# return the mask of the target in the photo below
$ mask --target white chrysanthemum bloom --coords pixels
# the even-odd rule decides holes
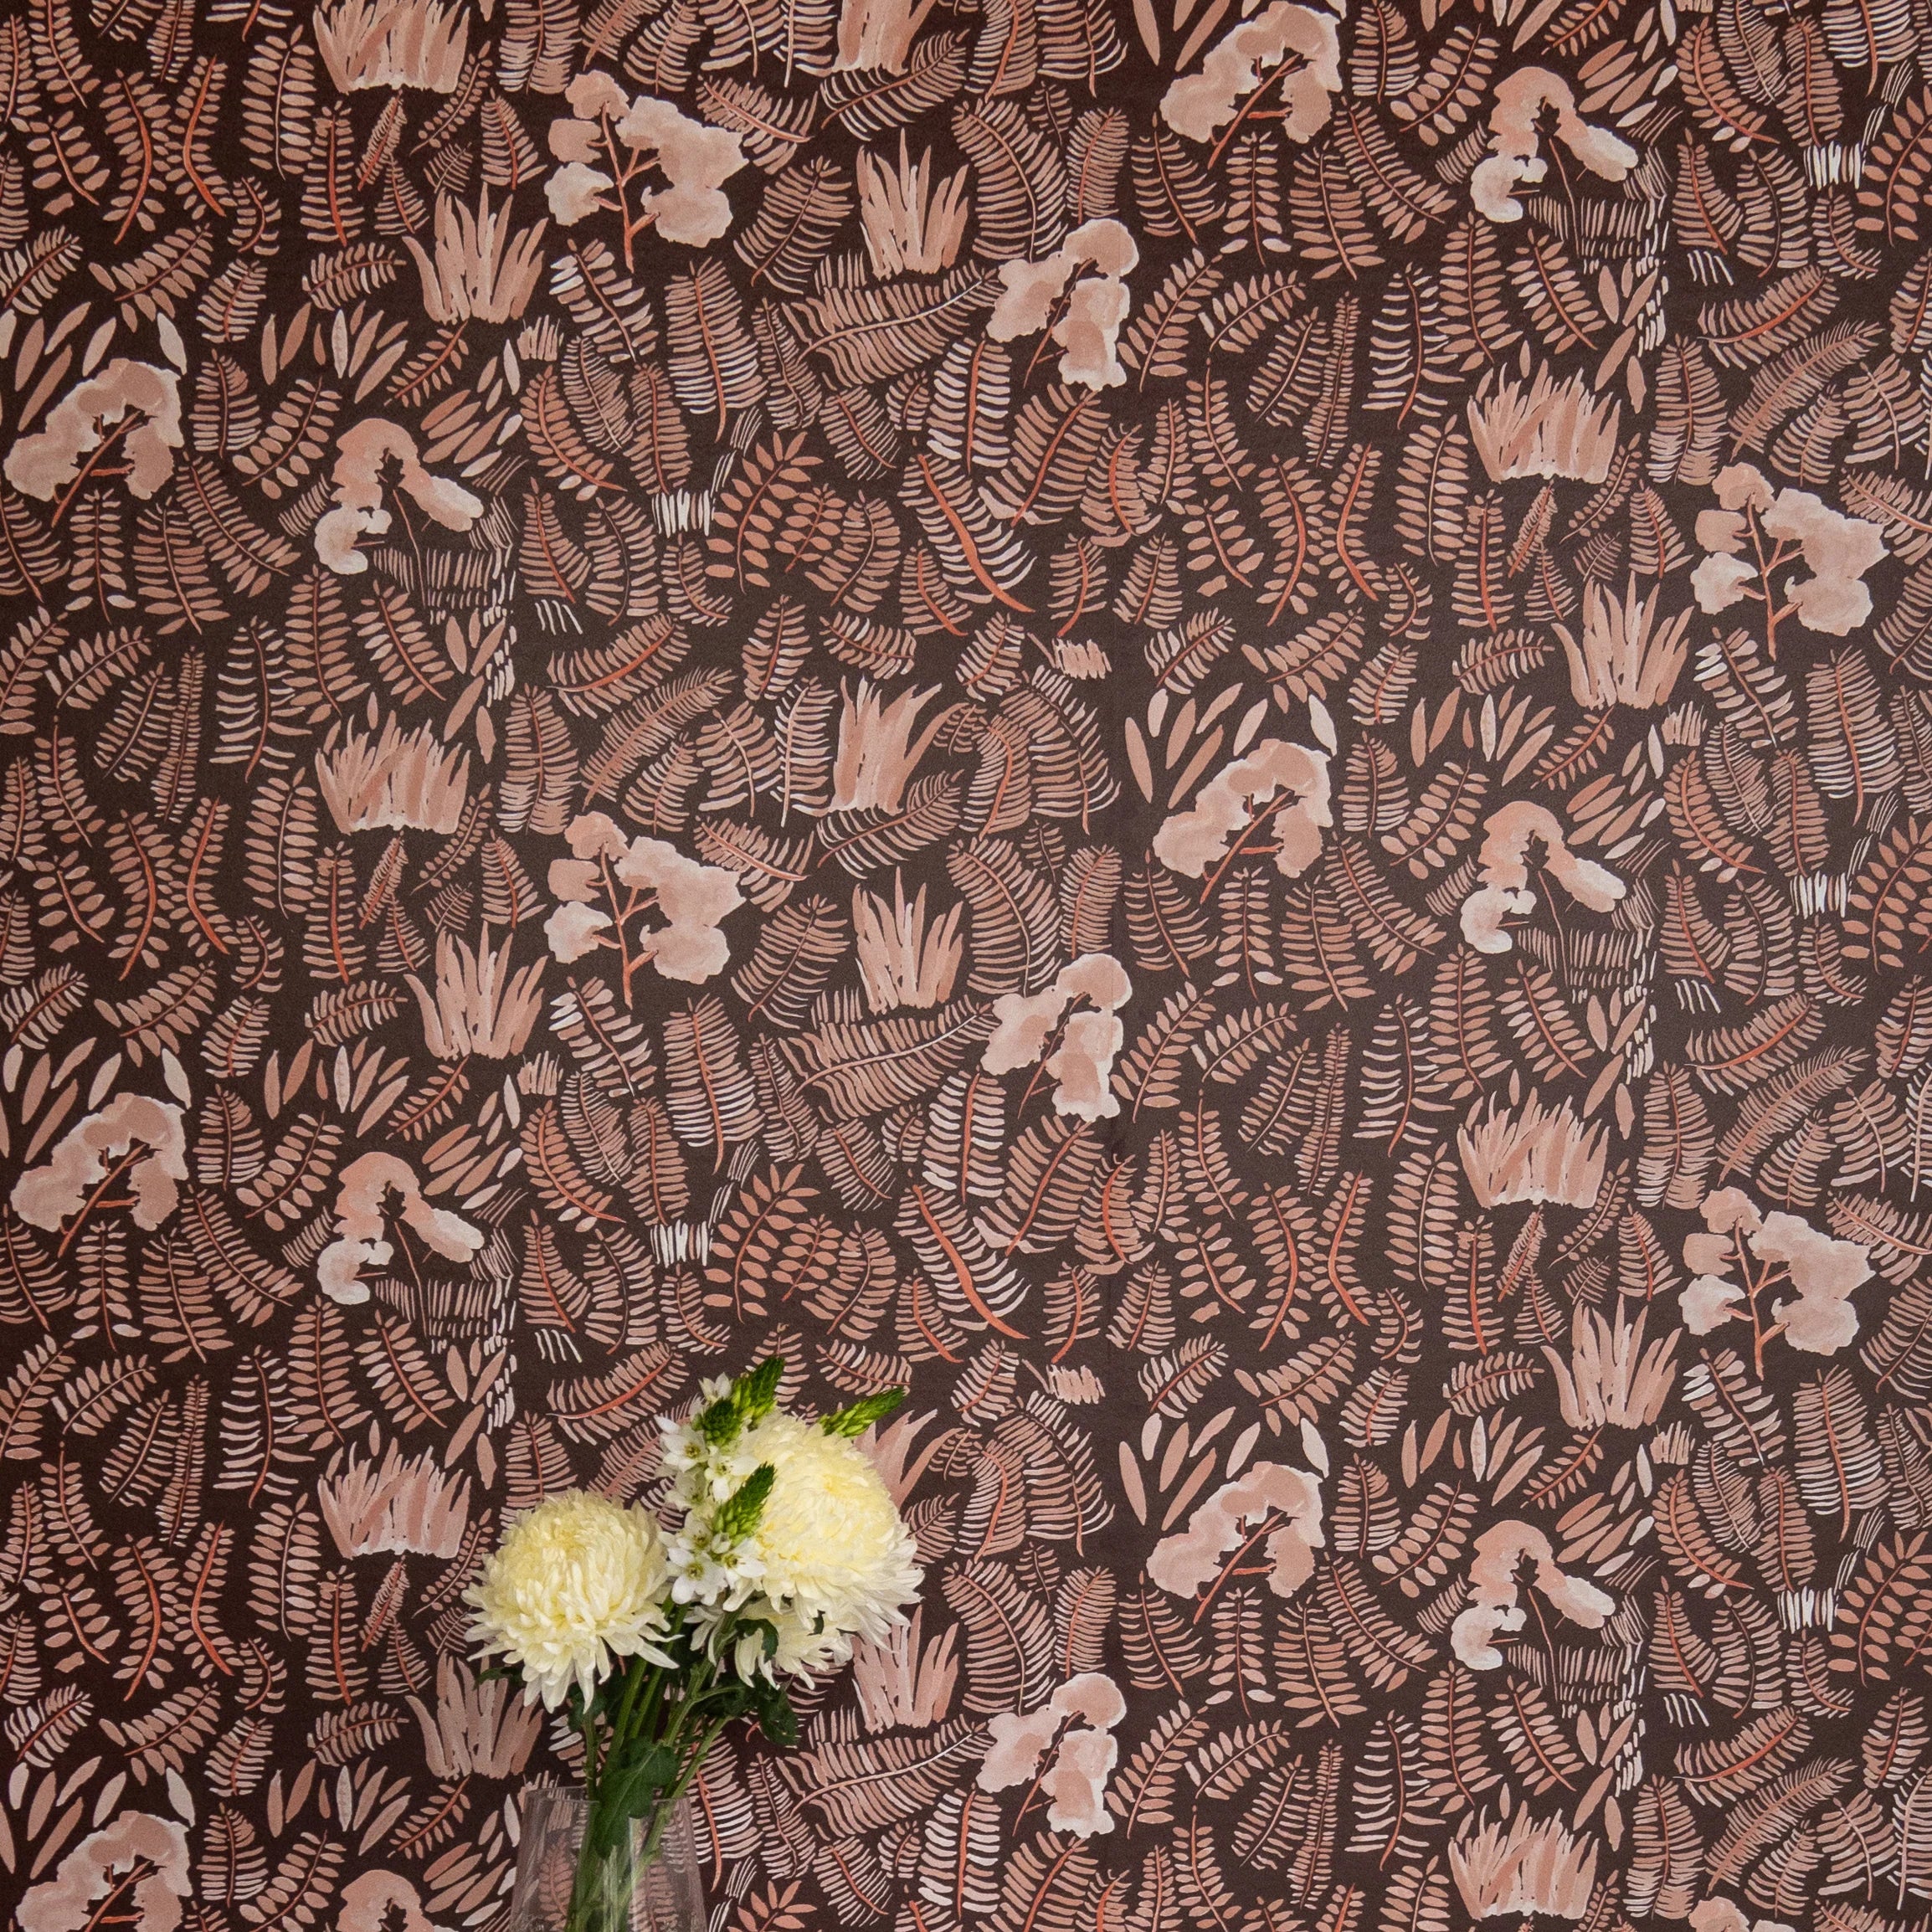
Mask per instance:
[[[673,1495],[686,1509],[682,1526],[667,1540],[676,1600],[695,1606],[699,1624],[715,1627],[730,1616],[769,1622],[777,1631],[777,1651],[767,1659],[758,1632],[739,1641],[734,1662],[741,1678],[758,1673],[806,1675],[850,1661],[854,1636],[882,1642],[916,1596],[922,1577],[914,1544],[880,1474],[857,1442],[779,1410],[768,1415],[722,1449],[708,1445],[691,1425],[666,1430],[664,1463],[675,1472]],[[728,1542],[717,1534],[717,1510],[760,1467],[774,1471],[771,1490],[750,1533]]]
[[[654,1517],[640,1505],[624,1506],[602,1496],[572,1492],[547,1499],[515,1521],[465,1599],[478,1611],[470,1631],[483,1656],[499,1654],[522,1670],[527,1698],[540,1697],[547,1709],[559,1707],[574,1682],[587,1700],[618,1659],[639,1655],[658,1665],[671,1662],[661,1647],[671,1634],[666,1605],[671,1576],[664,1543]]]

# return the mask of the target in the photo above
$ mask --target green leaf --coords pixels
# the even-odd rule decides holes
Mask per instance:
[[[782,1748],[790,1748],[797,1744],[799,1734],[798,1719],[787,1693],[784,1688],[761,1678],[748,1687],[751,1703],[756,1713],[760,1730],[771,1742]]]
[[[905,1389],[891,1389],[868,1396],[823,1419],[821,1428],[827,1436],[856,1437],[895,1412],[907,1399]]]
[[[608,1807],[612,1815],[630,1819],[648,1815],[660,1795],[676,1781],[678,1768],[676,1755],[662,1745],[640,1746],[617,1763],[605,1765],[599,1788],[599,1806]]]
[[[727,1544],[734,1544],[756,1529],[775,1481],[775,1467],[763,1463],[720,1508],[714,1523],[717,1539]]]
[[[710,1721],[727,1722],[742,1715],[751,1707],[752,1698],[749,1691],[742,1683],[730,1683],[706,1693],[705,1706]]]

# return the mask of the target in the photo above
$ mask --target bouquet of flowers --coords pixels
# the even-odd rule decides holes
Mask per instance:
[[[576,1491],[552,1497],[514,1521],[467,1596],[481,1656],[500,1658],[485,1674],[507,1677],[551,1710],[563,1709],[583,1741],[585,1817],[563,1923],[566,1932],[622,1932],[632,1924],[634,1899],[712,1744],[727,1724],[748,1715],[778,1745],[795,1742],[798,1724],[784,1685],[845,1664],[855,1637],[886,1638],[920,1585],[913,1543],[883,1482],[856,1439],[898,1407],[904,1391],[887,1391],[814,1422],[779,1410],[775,1399],[784,1364],[775,1356],[737,1380],[707,1382],[689,1421],[660,1420],[669,1531],[651,1509]]]

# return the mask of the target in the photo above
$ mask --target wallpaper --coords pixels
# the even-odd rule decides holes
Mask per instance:
[[[523,1789],[573,1775],[564,1728],[471,1675],[462,1591],[508,1515],[572,1484],[650,1498],[660,1413],[772,1352],[808,1410],[907,1387],[871,1449],[916,1529],[927,1583],[909,1628],[808,1693],[795,1752],[732,1739],[704,1777],[699,1828],[715,1932],[1426,1932],[1479,1920],[1889,1932],[1932,1904],[1932,16],[1909,0],[8,0],[0,47],[0,1885],[26,1932],[468,1932],[505,1924]]]

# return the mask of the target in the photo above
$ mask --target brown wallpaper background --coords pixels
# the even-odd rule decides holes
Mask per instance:
[[[650,1494],[655,1410],[778,1348],[795,1403],[912,1388],[880,1446],[930,1569],[913,1629],[811,1704],[799,1751],[721,1750],[702,1795],[719,1932],[874,1925],[903,1932],[1418,1932],[1480,1918],[1883,1932],[1932,1901],[1932,465],[1929,18],[1919,0],[1369,0],[1236,10],[1211,0],[9,0],[0,39],[0,1881],[28,1932],[451,1932],[501,1922],[523,1780],[568,1774],[568,1739],[467,1673],[459,1591],[505,1513],[571,1482]]]

